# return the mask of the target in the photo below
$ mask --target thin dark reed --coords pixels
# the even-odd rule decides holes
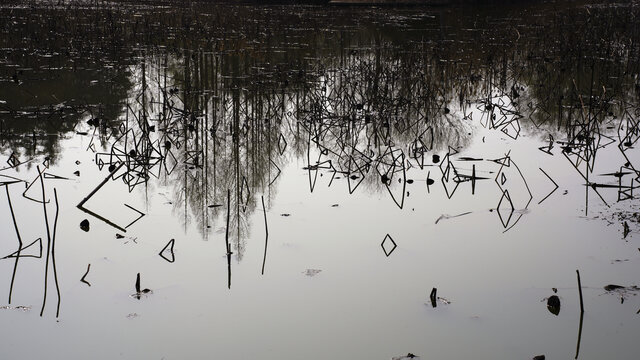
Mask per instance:
[[[9,294],[8,303],[11,304],[13,287],[14,287],[15,278],[16,274],[21,251],[23,246],[23,244],[20,233],[18,228],[14,210],[12,204],[8,185],[5,185],[5,189],[12,218],[18,241],[19,244],[14,265],[10,287]]]
[[[52,242],[51,249],[51,254],[53,270],[54,278],[56,289],[57,295],[57,299],[56,318],[60,317],[59,316],[61,300],[60,290],[58,280],[56,263],[55,256],[55,245],[57,229],[57,224],[59,212],[59,206],[58,202],[57,191],[54,187],[54,196],[56,208],[54,223]]]
[[[268,228],[266,212],[264,201],[264,196],[261,196],[262,206],[264,215],[265,229],[265,243],[263,261],[261,274],[264,275],[265,266],[266,262],[267,251],[268,239],[269,235]]]
[[[46,197],[43,177],[41,172],[39,166],[36,167],[38,171],[41,185],[42,193],[42,200],[45,223],[47,235],[47,245],[45,266],[44,285],[44,291],[42,305],[40,315],[42,318],[45,307],[47,295],[48,273],[50,252],[51,248],[51,243],[52,239],[49,227],[47,210],[46,205]]]

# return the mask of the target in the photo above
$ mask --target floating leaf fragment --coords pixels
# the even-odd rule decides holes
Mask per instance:
[[[90,229],[90,224],[88,220],[86,219],[85,219],[81,221],[80,225],[80,229],[86,232],[88,232]]]
[[[559,315],[560,309],[560,300],[558,296],[554,295],[551,295],[547,300],[547,309],[553,314],[557,316]]]
[[[612,291],[624,289],[626,288],[623,286],[612,284],[611,284],[604,286],[604,288],[607,291]]]

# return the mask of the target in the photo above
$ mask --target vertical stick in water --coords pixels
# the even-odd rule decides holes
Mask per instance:
[[[266,211],[264,203],[264,196],[261,196],[262,205],[264,214],[265,226],[265,234],[266,232],[265,240],[265,244],[263,261],[262,268],[262,275],[264,275],[264,272],[266,260],[267,251],[268,239],[268,234],[269,236],[268,229]]]
[[[575,359],[579,358],[578,357],[580,347],[582,328],[583,326],[584,308],[582,290],[579,270],[576,270],[577,276],[578,286],[580,301],[580,307],[581,309],[580,320],[578,338],[577,342]]]
[[[42,317],[45,308],[47,293],[48,268],[49,262],[51,242],[51,236],[49,228],[47,211],[46,206],[45,190],[43,178],[42,174],[40,171],[39,166],[37,166],[37,170],[39,174],[42,192],[42,201],[45,221],[47,236],[47,248],[45,266],[44,289],[43,301],[41,309],[40,316]]]
[[[59,212],[59,207],[57,193],[56,189],[54,187],[54,195],[56,210],[54,221],[53,233],[51,249],[51,253],[53,272],[57,295],[57,299],[56,318],[60,317],[59,316],[60,307],[61,299],[59,285],[57,275],[57,270],[55,258],[55,245],[57,225],[58,218]]]
[[[10,287],[8,303],[11,304],[12,294],[17,268],[18,263],[22,249],[23,245],[17,224],[14,211],[12,205],[8,188],[10,186],[6,183],[5,188],[6,192],[9,206],[14,226],[18,240],[19,245],[14,266]]]
[[[231,284],[231,255],[232,253],[230,248],[229,239],[229,232],[230,210],[230,189],[228,189],[227,192],[227,210],[226,233],[225,238],[227,254],[228,270],[228,287],[230,290]]]
[[[578,358],[580,347],[581,341],[581,337],[583,325],[584,312],[581,312],[579,325],[578,340],[577,338],[576,352],[575,359],[579,359]]]
[[[580,302],[581,313],[584,313],[584,308],[582,290],[580,276],[579,270],[576,270],[577,275],[578,287],[579,292]]]

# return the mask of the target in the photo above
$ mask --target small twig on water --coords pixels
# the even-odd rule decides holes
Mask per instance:
[[[88,274],[89,273],[91,264],[88,264],[88,265],[87,269],[85,273],[82,277],[80,281],[88,285],[88,286],[92,286],[91,285],[86,279],[86,277]]]

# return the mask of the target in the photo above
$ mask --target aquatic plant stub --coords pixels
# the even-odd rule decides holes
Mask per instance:
[[[132,294],[131,297],[135,298],[139,300],[140,300],[143,294],[150,294],[154,293],[150,289],[146,288],[142,290],[141,291],[140,278],[140,273],[138,273],[136,277],[136,281],[135,286],[136,293]]]

